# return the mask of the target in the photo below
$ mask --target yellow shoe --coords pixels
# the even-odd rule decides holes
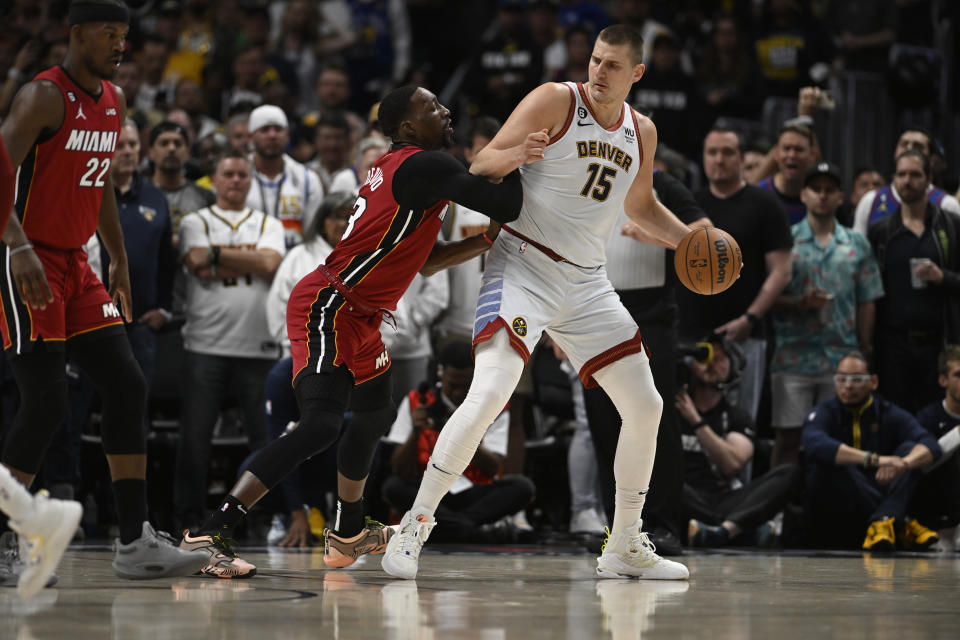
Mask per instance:
[[[925,527],[918,521],[914,519],[907,519],[904,527],[902,544],[905,549],[912,550],[927,550],[938,542],[940,538],[937,532]]]
[[[868,527],[867,534],[863,543],[862,548],[868,551],[893,551],[895,547],[894,517],[890,517],[872,522]]]

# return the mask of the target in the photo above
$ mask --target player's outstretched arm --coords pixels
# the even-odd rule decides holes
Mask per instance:
[[[0,135],[3,139],[13,168],[19,167],[42,134],[56,131],[62,125],[64,114],[63,99],[59,89],[48,80],[28,82],[15,96],[8,118],[0,126]],[[41,309],[54,300],[41,262],[29,245],[29,241],[16,216],[11,215],[3,233],[3,241],[11,251],[11,269],[20,296],[24,303],[33,308]]]
[[[535,89],[522,100],[490,143],[479,152],[470,168],[470,173],[493,179],[504,177],[522,165],[542,160],[545,148],[551,137],[561,131],[568,115],[572,98],[569,88],[559,83],[546,83]]]
[[[642,143],[643,157],[640,168],[627,194],[624,204],[625,211],[630,220],[640,226],[646,234],[660,245],[670,249],[675,249],[680,240],[692,230],[654,197],[653,182],[653,162],[657,144],[657,134],[654,124],[647,118],[637,113],[638,134]]]

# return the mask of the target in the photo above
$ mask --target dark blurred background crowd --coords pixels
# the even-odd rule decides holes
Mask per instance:
[[[544,81],[587,82],[593,39],[607,24],[630,23],[644,34],[646,71],[628,101],[658,126],[656,195],[687,222],[706,218],[738,239],[746,262],[740,280],[723,295],[699,297],[677,285],[670,252],[636,243],[627,224],[608,246],[610,277],[651,348],[655,380],[666,402],[645,522],[662,552],[677,553],[683,545],[953,550],[960,508],[960,277],[960,99],[957,94],[960,4],[937,0],[127,0],[133,17],[127,51],[114,80],[126,96],[128,115],[111,169],[131,266],[135,317],[127,332],[149,384],[151,505],[162,528],[193,526],[234,481],[251,451],[297,426],[283,316],[292,285],[324,259],[348,227],[357,190],[390,143],[377,126],[377,102],[388,90],[408,83],[430,88],[453,113],[458,143],[448,151],[468,164],[525,94]],[[602,393],[583,389],[576,372],[547,340],[530,360],[524,382],[486,436],[466,475],[441,505],[435,537],[454,542],[598,542],[613,507],[612,461],[620,419]],[[397,327],[384,327],[400,418],[383,441],[367,497],[373,515],[392,522],[409,507],[437,434],[463,397],[473,375],[469,344],[483,260],[415,281],[396,311]],[[81,535],[106,536],[114,522],[105,463],[99,452],[99,403],[90,383],[70,365],[71,411],[46,459],[40,483],[57,497],[78,497],[87,507]],[[6,115],[16,92],[38,72],[61,61],[67,48],[66,0],[0,1],[0,118]],[[255,510],[245,532],[249,540],[288,546],[316,544],[331,506],[336,467],[330,453],[311,459]],[[218,160],[232,150],[250,156],[253,167],[245,205],[279,221],[253,232],[212,232],[218,208],[232,208]],[[258,249],[265,257],[258,273],[224,277],[206,257],[222,246]],[[486,229],[486,217],[453,204],[440,239],[465,237]],[[3,362],[2,422],[9,425],[19,394]],[[92,265],[107,273],[96,236],[87,247]]]

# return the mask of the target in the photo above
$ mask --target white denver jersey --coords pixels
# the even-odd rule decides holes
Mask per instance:
[[[290,248],[302,242],[303,234],[316,214],[324,196],[324,191],[319,178],[314,172],[284,153],[283,157],[284,171],[270,180],[254,168],[252,184],[247,196],[246,205],[251,209],[264,212],[268,215],[278,219],[283,225],[286,247]]]
[[[208,355],[275,359],[279,353],[279,347],[268,331],[264,301],[268,295],[270,283],[254,274],[236,278],[212,280],[200,279],[191,275],[187,277],[186,322],[183,331],[185,349]],[[253,250],[271,249],[283,255],[285,251],[283,227],[279,221],[256,210],[225,211],[214,205],[182,217],[180,239],[181,257],[192,248],[218,246]]]
[[[550,142],[544,152],[544,160],[520,167],[524,196],[523,205],[518,219],[507,226],[580,266],[595,267],[605,263],[605,248],[628,191],[643,161],[643,151],[637,135],[636,118],[632,108],[624,102],[618,123],[608,130],[598,124],[586,100],[582,83],[564,83],[570,90],[572,101],[564,127]]]

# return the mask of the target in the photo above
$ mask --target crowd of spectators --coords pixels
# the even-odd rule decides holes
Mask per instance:
[[[608,247],[609,276],[651,349],[654,378],[665,402],[645,522],[662,551],[729,544],[922,549],[960,544],[937,534],[960,520],[960,323],[960,208],[956,169],[935,133],[906,119],[913,112],[944,118],[939,88],[924,99],[921,72],[902,68],[939,45],[938,30],[956,7],[938,0],[778,0],[714,2],[638,0],[492,0],[457,4],[439,0],[130,0],[133,17],[126,56],[114,78],[130,105],[111,169],[130,263],[135,319],[126,332],[151,389],[152,472],[168,478],[163,525],[195,526],[242,465],[243,455],[297,427],[284,314],[292,285],[321,262],[349,227],[355,196],[375,161],[391,146],[376,123],[378,100],[389,89],[412,82],[433,89],[453,112],[460,140],[450,152],[468,164],[524,95],[543,81],[586,81],[593,38],[608,23],[631,23],[644,33],[646,72],[628,100],[659,127],[655,193],[685,223],[720,226],[738,239],[745,262],[739,282],[718,297],[697,296],[676,284],[670,251],[638,241],[644,234],[624,217]],[[584,390],[562,355],[542,346],[514,397],[491,427],[460,484],[441,505],[438,534],[452,541],[545,540],[558,531],[593,540],[613,512],[612,464],[620,420],[601,390]],[[368,492],[374,515],[389,521],[408,508],[438,431],[461,400],[472,376],[469,348],[483,257],[448,271],[416,279],[383,332],[391,357],[398,420],[383,441]],[[893,101],[906,109],[894,152],[846,176],[821,147],[822,120],[836,100],[825,88],[848,72],[888,78]],[[2,3],[0,119],[23,83],[64,58],[66,1],[10,0]],[[291,547],[317,542],[335,485],[330,463],[323,457],[290,476],[261,507],[270,542]],[[54,494],[96,504],[96,465],[87,464],[80,441],[96,435],[96,402],[81,378],[72,388],[71,414],[52,449],[41,479]],[[468,237],[487,226],[486,217],[453,203],[440,239]],[[764,104],[769,98],[796,100],[796,113],[764,130]],[[4,363],[3,417],[12,416],[18,395]],[[93,268],[106,277],[108,257],[93,237],[87,248]],[[85,529],[102,534],[111,516],[103,504]],[[242,438],[242,456],[226,445],[232,426]],[[156,444],[172,434],[173,447]]]

